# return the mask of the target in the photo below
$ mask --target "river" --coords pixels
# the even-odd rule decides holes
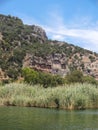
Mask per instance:
[[[62,110],[48,109],[36,108],[18,107],[0,107],[0,130],[98,130],[98,109],[96,110],[80,110],[70,111]]]

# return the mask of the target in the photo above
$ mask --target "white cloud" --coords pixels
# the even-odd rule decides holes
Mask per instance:
[[[97,26],[98,24],[96,24],[93,26],[89,26],[91,25],[89,24],[94,25],[88,20],[87,21],[85,17],[83,20],[84,21],[81,26],[80,22],[79,25],[77,22],[77,26],[75,29],[76,24],[76,22],[74,27],[74,21],[73,23],[69,28],[69,25],[67,24],[65,24],[63,18],[61,17],[57,14],[52,14],[52,17],[49,17],[48,25],[46,26],[44,25],[43,27],[46,31],[49,37],[54,40],[61,40],[63,41],[67,39],[67,38],[70,40],[65,42],[70,42],[70,41],[74,43],[72,44],[77,44],[78,46],[81,45],[81,47],[91,49],[89,50],[97,51],[98,53],[97,47],[98,49],[98,30]],[[78,41],[81,43],[76,43],[76,41]],[[50,20],[50,25],[49,23]],[[84,28],[83,26],[84,23]],[[54,15],[54,19],[53,17]]]
[[[65,37],[62,35],[56,34],[58,35],[53,34],[55,35],[52,35],[52,39],[59,40],[65,40]]]
[[[85,28],[85,30],[81,29],[73,29],[63,28],[61,29],[57,28],[56,30],[53,28],[49,29],[49,27],[47,30],[47,26],[45,29],[48,35],[50,35],[52,39],[60,40],[64,40],[63,41],[68,37],[72,38],[71,39],[73,38],[73,44],[76,43],[77,40],[81,42],[80,44],[83,43],[82,47],[85,47],[85,44],[87,44],[86,47],[88,44],[88,48],[92,48],[92,50],[97,51],[98,51],[97,49],[98,47],[98,31],[91,29],[87,30],[89,29],[86,30]]]
[[[61,14],[56,10],[52,10],[54,11],[49,12],[45,20],[46,22],[46,24],[42,25],[44,24],[35,19],[31,17],[29,17],[25,15],[20,15],[24,22],[24,23],[29,24],[35,24],[40,26],[44,28],[49,38],[53,39],[54,40],[59,40],[69,42],[71,43],[82,47],[85,48],[98,52],[97,47],[98,49],[98,22],[95,23],[97,24],[92,23],[91,20],[92,22],[91,18],[87,17],[83,18],[84,17],[80,18],[80,20],[78,24],[78,20],[74,19],[72,19],[72,24],[70,21],[70,24],[66,23],[65,22],[63,18],[62,14]]]

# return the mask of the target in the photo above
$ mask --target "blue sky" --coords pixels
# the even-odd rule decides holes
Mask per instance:
[[[65,41],[84,48],[94,51],[98,52],[98,0],[1,0],[0,5],[0,13],[3,14],[7,15],[9,14],[13,16],[17,16],[22,19],[25,24],[32,24],[39,25],[44,28],[46,32],[49,39]]]

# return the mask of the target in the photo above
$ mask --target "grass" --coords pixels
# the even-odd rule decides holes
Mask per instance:
[[[31,85],[20,83],[22,84],[16,83],[13,83],[2,86],[1,84],[0,89],[0,105],[5,105],[10,106],[8,105],[15,106],[22,106],[35,107],[52,108],[69,109],[83,109],[94,108],[98,108],[98,87],[88,84],[76,84],[68,86],[69,85],[63,86],[61,86],[53,88],[44,88],[40,86],[29,86]]]

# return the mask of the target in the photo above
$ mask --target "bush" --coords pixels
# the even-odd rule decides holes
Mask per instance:
[[[27,68],[23,68],[22,73],[23,76],[25,81],[28,83],[33,84],[37,84],[38,82],[38,72],[34,71],[33,69]]]
[[[91,84],[96,84],[97,86],[97,82],[93,77],[89,76],[84,76],[83,78],[83,82],[85,82]]]
[[[33,84],[39,84],[46,88],[50,86],[51,87],[56,87],[56,86],[64,84],[64,79],[61,77],[57,75],[53,75],[48,73],[42,72],[38,72],[32,69],[28,68],[23,68],[22,73],[23,76],[25,81],[28,83]]]
[[[73,71],[65,77],[66,83],[70,84],[71,83],[84,83],[93,84],[97,86],[98,85],[98,81],[96,81],[94,77],[90,76],[83,76],[82,72],[78,70],[74,70],[76,71]]]
[[[66,83],[77,83],[75,82],[83,83],[83,76],[82,72],[78,70],[75,70],[73,71],[65,77],[66,81]]]

